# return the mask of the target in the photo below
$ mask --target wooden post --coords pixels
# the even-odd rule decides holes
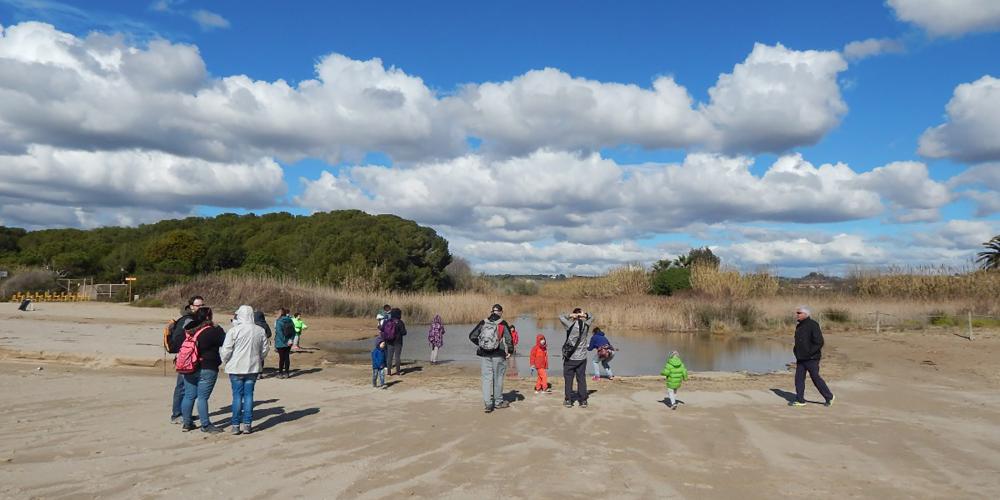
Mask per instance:
[[[968,313],[968,338],[970,341],[973,340],[972,319],[971,309]]]
[[[876,310],[875,314],[876,318],[876,334],[880,334],[880,312]]]

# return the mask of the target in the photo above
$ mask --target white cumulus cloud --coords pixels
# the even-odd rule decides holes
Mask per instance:
[[[853,41],[845,45],[842,51],[845,58],[850,61],[857,61],[878,55],[888,53],[899,53],[904,51],[905,47],[899,40],[883,38],[879,39],[873,38],[863,40]]]
[[[991,76],[985,76],[971,83],[964,83],[957,86],[951,99],[946,106],[947,122],[924,132],[919,141],[919,153],[932,158],[948,158],[968,162],[1000,161],[1000,136],[997,132],[1000,128],[1000,80]]]

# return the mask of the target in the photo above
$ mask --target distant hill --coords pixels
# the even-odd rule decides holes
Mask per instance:
[[[283,212],[260,215],[223,214],[212,218],[193,217],[179,220],[167,220],[137,227],[108,227],[89,230],[53,229],[27,232],[23,229],[0,227],[0,268],[23,266],[45,267],[73,277],[93,276],[99,281],[120,283],[126,274],[137,276],[136,289],[143,294],[197,274],[229,270],[291,278],[301,281],[358,288],[427,291],[450,289],[451,281],[443,270],[452,260],[447,241],[431,229],[393,215],[370,215],[354,209],[298,216]]]

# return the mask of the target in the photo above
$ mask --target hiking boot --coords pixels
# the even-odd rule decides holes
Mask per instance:
[[[487,404],[484,409],[484,413],[491,413],[495,410],[494,405],[490,404]]]
[[[828,400],[826,400],[825,405],[827,407],[832,407],[835,401],[836,397],[835,395],[831,395],[831,398]]]
[[[805,407],[807,403],[800,401],[793,401],[789,403],[788,402],[788,406],[795,407]]]
[[[182,432],[188,432],[194,430],[196,427],[192,424],[182,424]]]
[[[252,433],[252,428],[251,424],[240,424],[240,431],[244,434],[248,434]]]
[[[564,400],[564,404],[563,402],[564,407],[571,408],[573,405],[572,401],[567,399],[568,400]]]
[[[586,400],[579,402],[579,406],[582,408],[586,408],[588,407],[588,403]]]
[[[498,409],[501,409],[510,407],[509,401],[503,400],[498,403],[494,406]]]
[[[201,427],[201,432],[207,433],[210,434],[217,434],[223,432],[223,430],[213,425],[209,424],[210,425]]]
[[[239,425],[233,425],[231,428],[231,434],[234,435],[239,435],[243,432],[242,431]]]

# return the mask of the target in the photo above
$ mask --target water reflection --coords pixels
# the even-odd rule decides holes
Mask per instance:
[[[671,351],[678,350],[690,371],[742,371],[761,373],[784,369],[786,364],[792,360],[791,346],[770,340],[698,333],[618,333],[610,329],[604,329],[610,341],[619,351],[610,363],[616,375],[658,375]],[[565,338],[565,331],[557,320],[537,320],[531,316],[522,316],[513,321],[519,330],[520,341],[514,357],[508,365],[508,376],[530,376],[528,357],[537,333],[545,335],[549,344],[550,375],[561,375],[561,360],[559,348]],[[475,324],[446,324],[445,342],[439,354],[439,361],[479,366],[479,359],[475,354],[476,348],[467,338]],[[430,348],[426,338],[427,325],[413,325],[404,340],[403,359],[424,361],[429,358]],[[336,353],[338,359],[363,361],[368,357],[372,344],[370,340],[331,343],[323,347]],[[592,369],[592,364],[588,364],[588,374]]]

